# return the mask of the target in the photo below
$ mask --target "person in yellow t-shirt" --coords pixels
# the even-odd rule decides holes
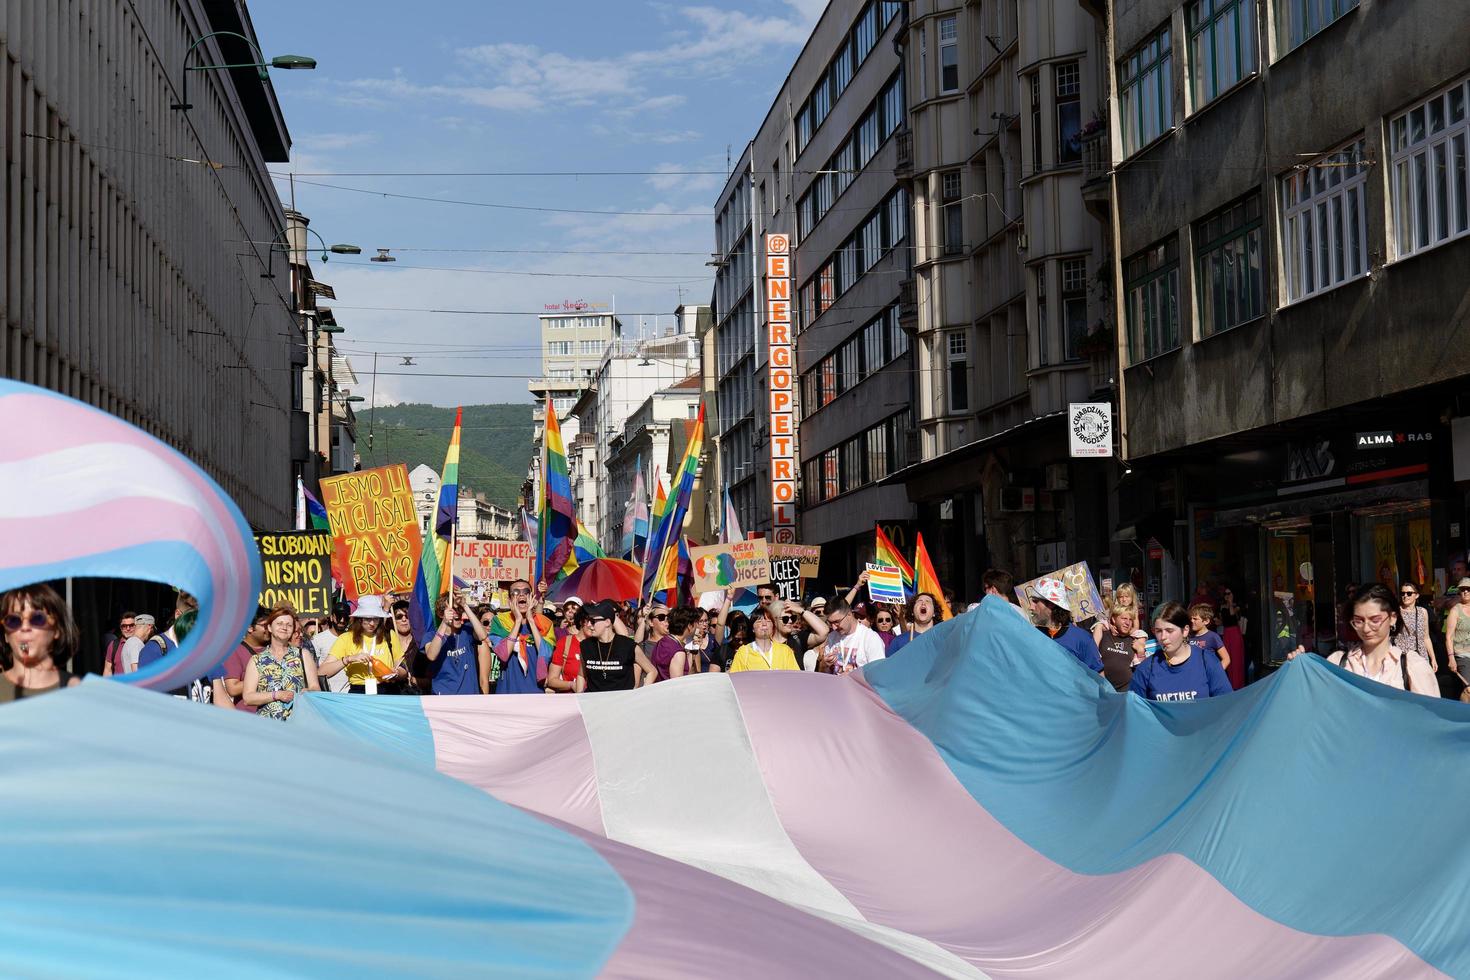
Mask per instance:
[[[351,629],[337,638],[318,668],[322,676],[330,676],[342,670],[346,670],[350,693],[377,693],[380,685],[390,685],[407,678],[407,671],[401,663],[404,650],[394,631],[387,626],[389,614],[380,596],[361,596],[353,613]],[[382,666],[375,672],[373,668],[374,660]]]
[[[793,650],[785,643],[773,638],[777,635],[776,618],[779,613],[770,606],[758,607],[752,615],[751,626],[753,633],[753,640],[737,649],[728,672],[763,670],[799,670]],[[778,602],[771,606],[780,606]]]

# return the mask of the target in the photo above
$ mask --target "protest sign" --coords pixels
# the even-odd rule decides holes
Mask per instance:
[[[749,588],[770,582],[770,562],[768,546],[764,539],[749,539],[705,546],[693,546],[688,549],[695,578],[694,590],[700,592],[730,588]]]
[[[535,550],[530,543],[518,541],[483,541],[458,539],[455,544],[453,571],[454,577],[471,587],[483,581],[493,586],[497,583],[531,578]]]
[[[780,598],[789,601],[800,601],[803,580],[817,576],[820,560],[820,546],[793,544],[769,544],[768,548],[770,556],[770,580]]]
[[[1065,588],[1070,613],[1074,622],[1081,622],[1090,618],[1103,616],[1103,607],[1100,595],[1087,562],[1076,563],[1048,573],[1043,577],[1059,579]],[[1030,610],[1030,598],[1039,577],[1015,587],[1015,591],[1023,610]]]
[[[902,573],[897,567],[868,563],[866,567],[869,574],[867,582],[870,600],[877,603],[903,604],[905,600]]]
[[[331,579],[330,568],[333,545],[332,535],[324,531],[294,531],[255,535],[263,569],[259,605],[268,609],[280,604],[290,604],[299,616],[324,616],[331,611]]]
[[[363,595],[406,594],[412,590],[423,545],[405,464],[395,464],[322,479],[320,485],[335,548],[347,578],[343,585],[350,600]]]

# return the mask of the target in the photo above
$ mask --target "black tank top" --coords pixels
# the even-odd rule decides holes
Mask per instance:
[[[1133,671],[1131,664],[1134,654],[1132,636],[1115,634],[1112,630],[1105,628],[1099,650],[1103,664],[1104,677],[1119,692],[1128,690]]]

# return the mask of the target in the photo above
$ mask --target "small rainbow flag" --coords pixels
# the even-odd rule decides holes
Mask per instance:
[[[905,596],[911,596],[915,590],[915,582],[914,569],[903,557],[900,551],[895,547],[879,525],[875,525],[875,554],[874,563],[899,569]]]

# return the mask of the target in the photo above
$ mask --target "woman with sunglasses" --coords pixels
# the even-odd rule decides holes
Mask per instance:
[[[896,638],[902,635],[898,628],[896,612],[889,605],[877,604],[873,608],[873,628],[882,640],[886,651],[890,649]]]
[[[66,668],[79,645],[78,632],[66,603],[56,591],[47,585],[39,584],[12,590],[0,597],[0,612],[3,616],[5,643],[0,655],[0,702],[17,700],[80,683]]]
[[[1470,578],[1461,578],[1456,587],[1458,602],[1450,607],[1445,623],[1445,631],[1448,665],[1451,669],[1457,670],[1462,678],[1470,678]]]
[[[1396,638],[1396,645],[1402,650],[1415,653],[1425,657],[1434,669],[1438,670],[1437,659],[1433,647],[1429,630],[1429,612],[1416,604],[1420,593],[1418,583],[1404,581],[1399,589],[1400,603],[1399,610],[1400,628]]]

